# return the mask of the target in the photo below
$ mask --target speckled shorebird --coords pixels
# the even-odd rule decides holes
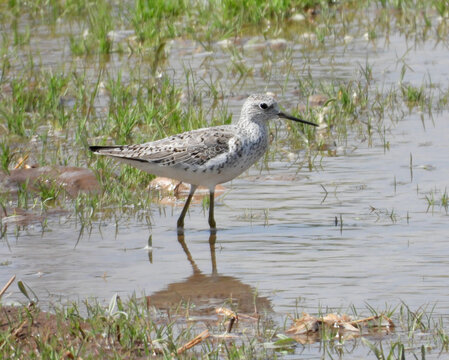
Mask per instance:
[[[265,95],[251,95],[244,103],[239,120],[234,124],[198,129],[171,136],[164,139],[137,145],[90,146],[90,150],[97,154],[109,156],[148,173],[175,179],[191,185],[189,194],[177,223],[179,229],[184,228],[184,219],[194,193],[198,186],[203,186],[210,189],[209,224],[211,229],[216,229],[216,223],[214,217],[214,193],[216,185],[232,180],[253,165],[267,150],[269,143],[268,121],[274,118],[283,118],[315,126],[316,124],[291,116],[281,111],[276,101],[273,97]]]

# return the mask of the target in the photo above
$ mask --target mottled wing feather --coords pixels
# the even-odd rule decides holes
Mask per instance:
[[[216,127],[196,130],[176,135],[163,139],[148,143],[138,145],[122,146],[99,152],[103,154],[107,155],[152,163],[164,166],[186,165],[193,166],[200,166],[204,164],[208,161],[220,155],[229,151],[229,141],[236,135],[227,127]]]

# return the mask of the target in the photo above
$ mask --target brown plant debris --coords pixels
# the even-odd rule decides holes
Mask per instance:
[[[349,333],[362,335],[363,330],[385,331],[389,331],[394,328],[394,324],[392,320],[383,314],[377,315],[355,320],[352,320],[350,316],[346,314],[339,315],[334,313],[328,314],[323,317],[315,317],[305,313],[298,319],[294,320],[294,325],[285,332],[294,335],[312,335],[320,331],[323,327],[329,329],[333,329],[338,331],[340,335]]]
[[[193,339],[176,350],[178,355],[181,354],[187,350],[202,342],[203,340],[207,339],[210,335],[209,330],[205,329],[207,330],[205,330]]]
[[[219,307],[221,308],[217,308],[216,311],[217,315],[220,315],[225,316],[229,318],[234,318],[237,320],[238,320],[238,316],[235,312],[230,309],[223,307]]]
[[[14,274],[10,279],[4,286],[0,291],[0,299],[7,290],[9,287],[14,281],[16,277]]]
[[[227,308],[221,307],[219,308],[217,308],[216,311],[217,315],[221,315],[226,317],[229,318],[229,322],[228,323],[226,332],[229,333],[231,332],[233,327],[234,323],[238,322],[239,319],[237,314],[233,311]]]
[[[215,312],[220,316],[224,316],[230,318],[236,318],[234,319],[238,321],[240,320],[257,321],[260,317],[258,313],[256,312],[252,315],[250,315],[242,313],[237,314],[237,313],[228,308],[222,307],[218,307],[220,308],[216,308]]]

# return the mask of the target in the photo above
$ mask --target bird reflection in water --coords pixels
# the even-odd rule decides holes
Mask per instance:
[[[201,272],[188,248],[183,231],[178,231],[178,240],[193,270],[193,274],[183,281],[169,284],[166,289],[159,291],[148,297],[149,303],[153,306],[159,309],[170,309],[177,308],[181,303],[194,305],[190,311],[201,315],[206,315],[214,313],[216,308],[224,305],[233,307],[242,313],[249,313],[268,311],[272,311],[272,307],[270,301],[267,297],[259,296],[253,287],[247,284],[242,283],[239,279],[231,276],[220,275],[217,270],[215,246],[217,236],[215,231],[210,231],[209,241],[212,270],[210,276]]]

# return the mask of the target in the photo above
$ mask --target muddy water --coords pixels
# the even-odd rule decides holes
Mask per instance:
[[[321,158],[312,171],[302,169],[285,154],[292,150],[288,144],[269,161],[267,169],[254,168],[228,185],[228,191],[216,201],[216,218],[219,228],[216,238],[210,239],[205,212],[200,205],[192,206],[186,221],[185,239],[179,238],[175,230],[179,207],[155,205],[151,208],[152,226],[136,221],[98,224],[78,240],[79,226],[72,217],[51,217],[44,232],[37,223],[16,231],[10,225],[7,236],[0,241],[0,284],[5,283],[13,273],[33,289],[43,304],[56,303],[94,297],[107,301],[115,292],[127,297],[131,293],[152,295],[154,304],[179,301],[179,294],[193,294],[219,304],[222,297],[238,294],[241,304],[250,302],[256,289],[262,305],[283,313],[293,311],[298,301],[301,309],[314,312],[319,305],[346,309],[351,305],[363,309],[366,303],[382,310],[386,304],[395,305],[403,301],[413,309],[426,304],[437,304],[435,312],[443,314],[449,305],[448,289],[449,281],[448,213],[437,204],[429,208],[425,197],[434,190],[438,199],[448,186],[449,170],[447,164],[449,123],[447,110],[423,115],[415,108],[410,113],[404,108],[406,114],[398,121],[387,122],[389,150],[378,135],[368,142],[360,135],[351,132],[344,141],[336,137],[335,156]],[[388,88],[399,80],[398,54],[405,54],[409,46],[400,35],[390,36],[388,46],[380,39],[376,46],[359,37],[347,46],[335,45],[316,52],[317,62],[312,51],[306,59],[300,42],[289,44],[297,71],[308,61],[307,68],[314,79],[354,80],[354,70],[368,60],[373,70],[373,87]],[[447,88],[449,77],[449,62],[445,45],[431,42],[418,45],[407,53],[405,62],[414,70],[406,74],[405,80],[417,86],[429,75],[435,83]],[[183,67],[188,64],[199,78],[204,74],[201,65],[210,54],[198,52],[195,44],[174,42],[169,62],[177,83],[183,83]],[[243,94],[264,90],[279,92],[282,75],[275,73],[268,83],[256,70],[251,80],[226,93]],[[216,50],[210,72],[218,79],[217,86],[226,88],[231,82],[232,74],[220,79],[214,69],[229,62],[229,54]],[[278,96],[288,107],[296,104],[295,81],[286,83],[285,94]],[[258,52],[247,52],[246,61],[257,69],[261,69],[263,58]],[[229,109],[237,116],[242,102],[238,95],[228,100]],[[14,286],[3,301],[25,300]],[[119,67],[127,58],[112,57],[110,66]],[[60,49],[51,42],[47,52],[60,54]],[[432,59],[427,58],[431,49]]]

